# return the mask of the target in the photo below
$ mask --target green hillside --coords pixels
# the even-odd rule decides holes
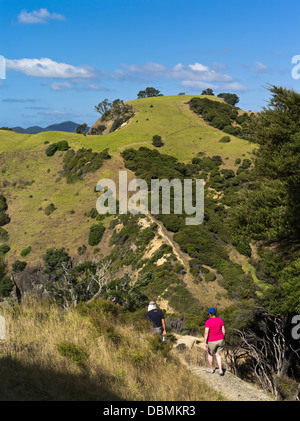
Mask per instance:
[[[225,168],[233,168],[236,157],[250,156],[253,146],[243,139],[231,137],[231,142],[226,144],[218,143],[224,133],[211,127],[189,109],[187,103],[193,96],[173,96],[148,98],[130,101],[136,113],[127,126],[103,136],[87,136],[64,132],[49,132],[33,135],[21,134],[0,130],[1,190],[8,202],[11,223],[4,228],[8,231],[10,252],[5,255],[10,266],[24,248],[31,247],[31,251],[26,260],[29,264],[38,263],[44,251],[50,247],[64,247],[73,254],[77,254],[77,248],[86,242],[91,219],[83,215],[95,207],[97,195],[93,190],[99,179],[107,177],[117,179],[118,171],[124,167],[119,153],[127,147],[139,148],[141,145],[154,148],[151,141],[154,134],[160,134],[165,144],[159,149],[161,153],[166,153],[176,157],[182,162],[188,162],[200,152],[210,155],[222,155]],[[87,174],[82,182],[68,184],[65,177],[61,177],[63,151],[50,157],[45,154],[48,145],[65,139],[71,148],[77,150],[83,147],[98,152],[108,148],[112,159],[104,162],[103,166],[96,172]],[[44,210],[52,202],[57,209],[50,216],[45,215]]]
[[[296,395],[295,382],[300,377],[294,336],[289,335],[293,316],[299,314],[299,122],[299,94],[282,88],[271,87],[271,107],[255,116],[233,107],[214,97],[188,96],[154,97],[130,101],[134,115],[116,130],[103,135],[85,135],[57,132],[48,132],[32,135],[0,130],[0,299],[13,303],[36,294],[50,295],[60,307],[70,310],[84,303],[96,302],[98,297],[118,305],[121,314],[131,326],[141,321],[150,300],[155,300],[165,313],[170,341],[173,334],[202,335],[209,306],[216,306],[227,327],[226,339],[232,366],[236,372],[253,381],[275,396],[285,398]],[[152,179],[205,179],[204,222],[196,226],[185,225],[186,214],[128,215],[99,215],[95,207],[100,193],[94,188],[101,178],[112,178],[118,186],[118,172],[127,170],[128,179],[141,178],[148,182]],[[257,371],[256,352],[263,356],[259,362],[261,375]],[[160,136],[156,147],[152,142],[155,135]],[[283,358],[274,358],[279,349]],[[114,336],[110,326],[106,333]],[[94,126],[104,122],[101,117]]]

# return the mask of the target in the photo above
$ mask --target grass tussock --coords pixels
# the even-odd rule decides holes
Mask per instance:
[[[5,305],[0,308],[1,314],[5,317],[7,326],[7,340],[0,342],[0,396],[2,401],[128,401],[201,401],[222,400],[222,397],[201,383],[199,379],[192,377],[180,363],[172,348],[170,341],[163,343],[149,332],[149,326],[143,321],[126,320],[115,305],[103,300],[96,300],[90,305],[84,304],[71,311],[66,312],[50,301],[36,301],[31,299],[14,306]]]

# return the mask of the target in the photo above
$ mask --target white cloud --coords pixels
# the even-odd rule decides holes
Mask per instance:
[[[53,82],[50,86],[51,90],[56,91],[60,91],[73,89],[73,85],[68,82]]]
[[[62,21],[66,19],[63,15],[56,13],[50,13],[47,9],[43,8],[39,9],[41,10],[35,10],[31,12],[27,12],[26,10],[23,10],[19,13],[18,18],[18,22],[21,23],[26,24],[47,23],[48,20],[60,20]]]
[[[162,79],[170,79],[179,80],[182,87],[192,91],[209,88],[219,90],[247,91],[248,89],[244,86],[236,81],[231,75],[221,72],[226,69],[225,65],[218,63],[214,63],[213,67],[206,66],[197,62],[193,64],[186,65],[179,63],[172,67],[167,67],[157,63],[150,63],[152,62],[141,65],[123,65],[121,69],[115,70],[110,76],[117,80],[133,80],[137,81],[141,76]]]
[[[1,102],[12,103],[25,103],[30,102],[30,103],[38,101],[36,99],[32,98],[21,99],[15,98],[5,98],[1,100],[3,101]]]
[[[7,70],[18,71],[32,77],[51,78],[55,78],[68,79],[77,78],[84,79],[91,78],[95,76],[95,69],[87,66],[74,66],[69,64],[56,62],[48,58],[32,59],[23,58],[25,59],[12,60],[6,59],[6,66]]]
[[[104,87],[99,86],[94,84],[84,83],[82,83],[82,80],[80,81],[76,79],[71,83],[67,81],[61,81],[50,83],[43,83],[40,85],[45,86],[50,86],[50,89],[54,91],[76,90],[80,92],[91,91],[109,91],[109,89]]]
[[[267,66],[260,62],[257,61],[253,64],[255,64],[253,67],[246,65],[243,66],[245,67],[252,72],[257,73],[265,73],[269,72],[269,68]]]
[[[122,66],[124,70],[118,69],[110,75],[115,79],[120,80],[132,79],[132,75],[145,75],[162,78],[171,79],[177,79],[185,81],[214,82],[229,82],[234,80],[230,75],[220,73],[213,69],[198,63],[191,64],[186,66],[181,63],[176,64],[174,67],[166,67],[158,63],[147,63],[143,65],[124,65]]]
[[[181,82],[181,86],[182,86],[186,89],[194,91],[195,90],[201,90],[209,88],[213,89],[217,89],[220,87],[217,85],[211,84],[206,82],[198,81],[187,81],[185,80]]]
[[[231,91],[248,91],[248,88],[241,84],[237,82],[231,82],[233,83],[223,84],[222,89],[225,89]]]

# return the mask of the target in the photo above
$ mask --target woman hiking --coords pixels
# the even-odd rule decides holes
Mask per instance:
[[[219,375],[223,376],[224,372],[222,366],[222,360],[220,354],[223,350],[225,342],[225,328],[223,320],[220,318],[216,317],[216,309],[211,307],[208,311],[209,319],[205,322],[204,343],[206,348],[208,352],[208,361],[210,368],[205,371],[212,374],[216,371],[213,368],[213,358],[215,354],[218,365],[219,371]]]

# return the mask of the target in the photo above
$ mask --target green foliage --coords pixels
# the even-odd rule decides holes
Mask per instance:
[[[236,120],[238,117],[238,111],[234,108],[232,104],[220,102],[206,98],[195,97],[191,99],[189,103],[190,109],[196,113],[201,115],[204,120],[210,125],[229,134],[236,136],[243,137],[243,131],[241,126],[234,125],[231,123],[237,123]]]
[[[84,175],[89,172],[94,172],[102,167],[103,160],[111,158],[110,157],[106,148],[102,153],[93,152],[89,149],[82,148],[75,152],[73,149],[69,149],[64,156],[63,160],[64,164],[64,168],[62,172],[62,175],[67,177],[67,182],[72,183],[81,180]]]
[[[0,210],[0,227],[6,225],[10,222],[10,219],[9,215],[2,210],[1,212]]]
[[[61,272],[61,267],[63,263],[66,267],[70,266],[71,259],[67,252],[66,252],[64,248],[57,249],[55,248],[51,248],[46,250],[46,254],[42,256],[45,264],[45,267],[44,272],[50,274],[57,274]]]
[[[13,272],[21,272],[26,268],[27,264],[25,261],[15,260],[16,261],[12,264],[12,268]]]
[[[69,148],[68,142],[64,140],[58,142],[50,144],[47,148],[46,151],[46,155],[48,156],[52,156],[54,155],[56,151],[67,151]]]
[[[125,122],[126,122],[126,119],[120,117],[115,120],[114,121],[110,129],[110,132],[114,132],[115,131]]]
[[[106,126],[102,124],[100,124],[95,127],[93,127],[89,130],[89,134],[92,135],[102,135],[102,133],[106,130]]]
[[[0,254],[5,254],[9,252],[10,251],[10,247],[6,244],[4,244],[0,246]]]
[[[156,147],[161,147],[165,144],[162,141],[161,136],[158,135],[154,135],[152,139],[152,144]]]
[[[46,155],[49,156],[53,156],[57,150],[57,145],[56,143],[52,143],[54,144],[50,144],[47,148],[46,151]]]
[[[99,112],[101,116],[105,115],[109,110],[112,104],[110,103],[108,99],[105,99],[96,106],[95,107],[95,111]]]
[[[219,141],[221,143],[229,143],[231,140],[230,136],[226,136],[222,137]]]
[[[201,94],[202,95],[214,96],[213,90],[210,88],[206,88],[208,89],[203,90]]]
[[[231,105],[234,106],[239,102],[239,98],[236,94],[226,93],[221,93],[217,95],[220,98],[224,99],[224,100],[226,103]]]
[[[57,209],[53,203],[50,204],[45,208],[44,213],[48,216],[52,213]]]
[[[29,254],[31,250],[31,246],[24,248],[20,253],[21,257],[25,257]]]
[[[56,143],[57,147],[57,150],[62,151],[67,151],[69,148],[68,142],[64,140],[60,141]]]
[[[216,279],[216,275],[212,272],[208,272],[210,273],[205,274],[205,281],[207,282],[211,282],[215,280]]]
[[[138,99],[143,98],[151,97],[162,96],[162,95],[159,90],[156,89],[152,87],[148,87],[143,91],[139,91],[139,93],[137,95]]]
[[[98,223],[100,224],[93,225],[90,229],[88,240],[89,245],[94,246],[98,245],[100,242],[104,233],[105,229],[105,228],[102,224]]]
[[[252,250],[249,244],[246,240],[242,240],[237,243],[236,248],[238,252],[246,256],[247,257],[251,257]]]
[[[9,237],[8,233],[4,228],[0,227],[0,241],[4,242],[7,241],[8,241]]]
[[[57,349],[60,355],[69,359],[75,363],[82,368],[86,368],[86,360],[88,359],[89,355],[83,347],[72,343],[68,342],[65,341],[57,345]]]
[[[1,256],[0,259],[0,297],[8,297],[13,289],[13,283],[9,276],[7,276],[7,271],[6,264],[3,262]]]
[[[81,134],[82,134],[86,131],[87,127],[87,124],[85,123],[82,124],[77,126],[76,129],[76,133]]]
[[[8,208],[7,202],[5,197],[1,194],[0,195],[0,211],[2,212],[7,210]]]

